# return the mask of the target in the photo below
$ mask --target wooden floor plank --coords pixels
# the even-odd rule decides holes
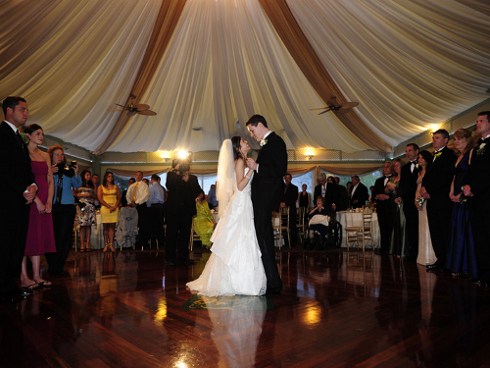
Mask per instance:
[[[66,266],[70,276],[52,279],[54,286],[50,289],[36,290],[32,296],[16,304],[0,304],[0,367],[7,367],[336,367],[489,367],[487,355],[490,344],[490,292],[466,280],[453,278],[445,274],[427,273],[424,267],[386,255],[381,256],[353,251],[305,252],[292,251],[277,252],[276,256],[284,286],[282,293],[271,296],[274,309],[244,310],[239,308],[192,310],[182,307],[192,294],[185,287],[186,282],[199,277],[210,254],[195,252],[197,263],[193,266],[164,267],[164,252],[128,251],[106,254],[99,252],[75,256]]]

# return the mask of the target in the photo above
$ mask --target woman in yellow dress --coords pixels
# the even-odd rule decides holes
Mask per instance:
[[[204,192],[201,192],[196,201],[196,205],[197,215],[194,217],[193,222],[194,230],[200,238],[203,245],[207,247],[211,247],[212,243],[210,239],[213,233],[216,223],[211,212],[209,208],[208,202],[204,198]]]
[[[103,230],[105,246],[103,251],[107,252],[108,249],[113,252],[117,251],[113,247],[113,243],[115,230],[115,226],[118,221],[119,213],[119,207],[121,199],[121,195],[119,187],[114,182],[114,177],[112,172],[106,172],[103,179],[103,185],[100,185],[98,189],[98,199],[101,205],[101,221],[103,225]]]

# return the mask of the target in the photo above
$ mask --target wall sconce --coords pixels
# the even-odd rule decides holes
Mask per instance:
[[[165,161],[163,162],[167,162],[169,161],[171,156],[171,152],[169,151],[158,151],[159,156]]]
[[[311,149],[306,149],[304,152],[304,154],[308,159],[309,160],[311,161],[315,155],[315,153],[314,149],[309,148]]]

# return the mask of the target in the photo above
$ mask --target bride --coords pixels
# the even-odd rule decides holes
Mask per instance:
[[[266,290],[266,277],[255,232],[251,196],[251,184],[253,171],[249,171],[245,161],[250,148],[247,142],[239,136],[235,136],[230,139],[226,139],[222,145],[219,156],[217,192],[220,219],[210,240],[214,243],[211,249],[212,253],[201,275],[197,280],[187,283],[187,285],[191,290],[203,295],[215,296],[220,295],[264,295]]]

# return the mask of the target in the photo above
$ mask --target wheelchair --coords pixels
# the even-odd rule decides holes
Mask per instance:
[[[307,227],[305,234],[305,238],[303,246],[304,250],[315,250],[320,251],[324,250],[337,249],[341,247],[342,241],[342,225],[334,217],[330,217],[330,219],[327,233],[323,237],[319,234],[315,233],[313,238],[309,238],[309,224]]]

